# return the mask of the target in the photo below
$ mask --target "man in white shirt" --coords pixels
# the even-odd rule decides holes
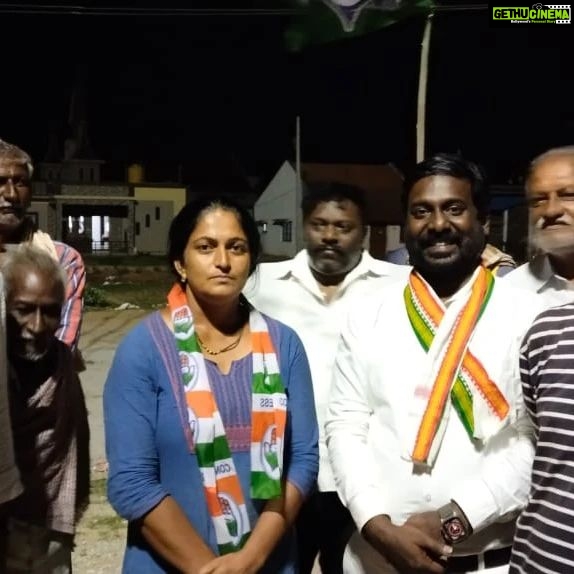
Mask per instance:
[[[327,444],[338,491],[358,527],[345,553],[345,573],[413,573],[470,572],[482,570],[490,574],[507,572],[516,516],[527,499],[533,453],[532,426],[524,410],[518,368],[518,352],[522,337],[537,312],[536,297],[498,280],[479,262],[485,241],[483,225],[488,208],[488,191],[479,167],[457,155],[439,154],[419,164],[405,187],[406,241],[413,270],[407,279],[384,288],[373,297],[360,301],[350,312],[337,355],[326,425]]]
[[[526,179],[526,197],[529,205],[530,237],[533,247],[538,253],[532,260],[507,275],[505,279],[517,286],[538,293],[546,308],[574,302],[574,145],[549,150],[537,157],[531,162]]]
[[[323,429],[338,340],[348,307],[399,277],[405,277],[410,269],[373,259],[363,248],[365,233],[365,199],[361,190],[348,185],[330,183],[307,185],[302,202],[306,248],[289,261],[261,264],[252,283],[245,288],[245,295],[261,311],[291,326],[302,339],[310,362],[320,433],[320,467],[318,481],[318,492],[309,499],[300,513],[297,525],[301,574],[310,574],[317,554],[324,574],[336,574],[340,571],[344,549],[353,527],[352,520],[337,495],[328,459]]]

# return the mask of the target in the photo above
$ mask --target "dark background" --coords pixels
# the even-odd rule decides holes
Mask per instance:
[[[284,35],[290,16],[283,14],[219,16],[118,16],[54,14],[14,14],[5,8],[1,16],[3,48],[0,137],[29,150],[37,162],[45,157],[51,134],[66,137],[71,94],[75,86],[82,86],[91,144],[99,158],[122,165],[135,160],[167,165],[228,161],[248,175],[262,175],[294,155],[295,116],[301,114],[302,161],[379,163],[391,161],[403,169],[414,162],[417,84],[423,19],[414,18],[361,38],[309,48],[297,55],[286,50]],[[521,173],[529,159],[548,147],[574,143],[574,114],[572,104],[573,25],[492,29],[488,22],[488,10],[438,11],[434,17],[427,111],[427,151],[458,151],[485,164],[494,182],[507,182]]]

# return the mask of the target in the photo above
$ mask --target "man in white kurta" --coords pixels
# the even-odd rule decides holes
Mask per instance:
[[[536,158],[531,162],[526,180],[526,197],[529,207],[530,231],[530,241],[537,254],[532,260],[510,273],[504,278],[514,285],[537,294],[546,308],[574,302],[574,146],[550,149]]]
[[[245,294],[257,309],[291,326],[302,339],[310,362],[320,435],[320,465],[318,479],[318,490],[304,506],[297,524],[299,548],[299,569],[302,574],[311,572],[317,552],[324,573],[335,574],[340,573],[343,552],[353,523],[338,498],[328,458],[323,429],[339,335],[344,325],[343,319],[351,305],[401,277],[406,277],[410,269],[374,259],[362,246],[365,234],[364,200],[361,191],[350,186],[335,184],[307,187],[303,204],[304,228],[306,248],[288,261],[261,264],[251,283],[245,288]]]
[[[407,243],[416,274],[435,306],[443,313],[427,352],[407,310],[405,288],[415,280],[411,279],[389,286],[354,306],[341,336],[326,427],[327,443],[338,491],[359,529],[346,549],[345,573],[430,572],[507,572],[516,516],[527,499],[533,451],[532,428],[524,410],[518,368],[518,353],[522,337],[539,309],[535,296],[493,278],[479,264],[484,238],[480,224],[486,202],[472,164],[456,156],[439,155],[419,164],[407,191]],[[469,338],[462,358],[476,357],[508,408],[497,415],[478,389],[470,383],[474,430],[468,432],[448,393],[443,411],[433,408],[439,372],[453,343],[452,337],[466,311],[478,280],[486,277],[492,288],[484,295],[476,321],[466,334]],[[427,411],[440,421],[429,453],[423,461],[415,456]],[[455,379],[451,376],[446,393],[453,388]]]

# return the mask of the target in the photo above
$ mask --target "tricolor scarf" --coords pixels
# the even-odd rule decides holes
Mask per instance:
[[[413,462],[432,466],[444,435],[449,405],[453,405],[470,437],[476,439],[484,439],[495,426],[506,418],[509,411],[508,403],[496,384],[492,381],[481,363],[468,349],[469,341],[477,323],[489,300],[494,284],[494,278],[491,272],[481,266],[473,277],[469,295],[463,305],[454,318],[454,322],[444,338],[441,350],[435,348],[438,365],[434,372],[417,386],[414,399],[415,409],[423,413],[410,457]],[[424,350],[428,353],[446,312],[443,303],[421,277],[413,270],[404,294],[407,313],[414,332]],[[498,423],[478,420],[493,415]]]
[[[205,361],[195,334],[193,317],[183,288],[176,283],[167,296],[181,368],[190,428],[194,441],[196,454],[202,477],[207,505],[213,521],[220,555],[236,551],[245,544],[251,529],[245,501],[226,436],[222,420],[208,379]],[[251,461],[251,499],[269,499],[279,497],[282,491],[281,482],[283,459],[283,445],[286,421],[286,394],[281,380],[277,359],[265,320],[257,310],[251,308],[249,320],[252,344],[253,376],[252,380]]]

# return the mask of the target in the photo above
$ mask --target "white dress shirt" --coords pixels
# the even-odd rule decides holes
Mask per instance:
[[[574,302],[574,286],[565,279],[555,273],[547,255],[539,255],[529,262],[508,273],[504,278],[505,281],[509,281],[512,285],[538,294],[543,302],[544,309],[565,304]]]
[[[336,491],[329,463],[324,434],[324,423],[338,341],[349,307],[371,293],[379,291],[384,286],[408,275],[410,268],[374,259],[364,250],[359,264],[347,275],[335,294],[328,301],[320,289],[309,267],[307,250],[303,250],[290,260],[281,262],[261,264],[244,290],[244,294],[258,310],[292,327],[302,340],[310,363],[319,428],[320,466],[318,480],[319,491]]]
[[[402,524],[413,514],[437,509],[452,499],[458,502],[476,532],[469,540],[455,547],[456,555],[478,554],[486,550],[508,546],[512,543],[515,516],[527,499],[533,455],[533,428],[524,408],[518,368],[519,349],[523,335],[540,309],[540,304],[533,294],[512,287],[502,280],[495,280],[492,295],[471,336],[469,348],[505,396],[510,406],[508,423],[484,445],[470,439],[456,412],[452,408],[433,469],[420,470],[404,457],[403,440],[407,430],[409,408],[417,382],[427,371],[427,357],[409,322],[403,297],[406,280],[382,289],[375,297],[361,300],[350,312],[348,325],[342,335],[336,362],[326,425],[327,444],[339,495],[352,514],[359,530],[374,516],[388,514],[394,524]],[[457,299],[462,289],[449,301]]]

